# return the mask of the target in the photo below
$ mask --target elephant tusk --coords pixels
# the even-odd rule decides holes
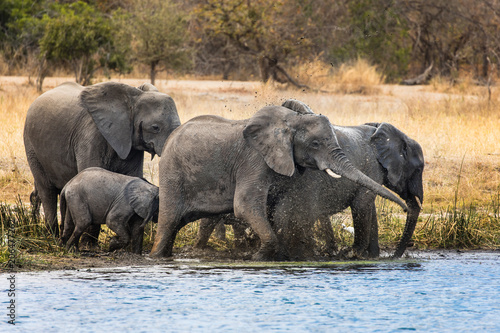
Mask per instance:
[[[341,178],[341,176],[335,173],[330,169],[326,169],[326,171],[328,174],[329,175],[334,178]]]
[[[416,195],[415,197],[416,201],[420,209],[422,209],[422,204],[420,200]]]

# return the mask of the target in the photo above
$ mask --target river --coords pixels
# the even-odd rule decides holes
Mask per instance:
[[[16,293],[16,326],[9,325],[3,314],[0,331],[39,332],[147,332],[278,332],[390,332],[409,331],[432,332],[500,332],[500,251],[490,252],[440,252],[424,253],[409,259],[391,261],[307,263],[256,263],[248,262],[222,263],[191,261],[174,261],[164,265],[99,269],[15,273]],[[9,303],[8,290],[3,287],[2,304],[6,314]],[[2,281],[6,281],[10,274],[1,274]]]

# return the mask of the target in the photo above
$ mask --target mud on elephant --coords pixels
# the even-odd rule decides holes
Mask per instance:
[[[330,216],[350,207],[355,229],[355,236],[352,255],[358,257],[378,257],[380,253],[378,238],[378,225],[375,204],[375,194],[361,186],[346,179],[334,179],[318,171],[310,169],[305,171],[301,178],[281,182],[271,190],[268,199],[269,218],[283,245],[293,259],[311,258],[315,255],[315,242],[313,238],[313,226],[318,219],[320,223],[319,233],[326,239],[327,252],[333,254],[337,249],[330,220]],[[412,236],[421,208],[424,196],[422,178],[424,167],[424,159],[422,150],[419,144],[389,123],[370,123],[361,126],[345,127],[333,126],[338,142],[353,165],[369,177],[393,190],[405,200],[409,208],[404,232],[393,257],[400,257],[404,252]],[[219,222],[233,226],[235,239],[238,244],[245,242],[245,224],[229,215],[219,217],[202,219],[195,246],[201,248],[205,246],[212,231]]]
[[[92,167],[84,170],[68,182],[61,191],[60,200],[61,222],[61,241],[68,249],[74,246],[78,250],[79,239],[85,230],[92,225],[106,224],[117,235],[110,242],[110,251],[123,248],[131,243],[131,251],[138,254],[142,254],[144,227],[150,220],[157,221],[159,202],[159,191],[158,187],[141,178],[119,174],[97,167]]]
[[[139,177],[143,175],[144,150],[153,155],[161,155],[165,141],[172,131],[179,126],[180,122],[175,103],[171,97],[158,91],[153,85],[145,84],[137,88],[122,83],[108,82],[87,87],[83,87],[75,83],[65,83],[43,94],[35,100],[28,110],[24,130],[24,142],[28,162],[34,178],[35,189],[31,196],[32,202],[36,202],[38,196],[44,209],[46,224],[57,235],[57,196],[67,182],[81,171],[89,167],[100,167],[117,173]],[[91,231],[96,236],[99,232],[99,226]]]
[[[197,117],[180,126],[167,140],[160,163],[160,204],[158,228],[151,255],[156,257],[171,256],[175,238],[179,230],[188,223],[204,217],[233,212],[235,216],[249,224],[261,240],[260,248],[253,258],[257,260],[273,260],[286,259],[286,255],[279,246],[276,235],[267,218],[267,197],[270,186],[289,177],[298,177],[297,168],[313,168],[335,177],[343,176],[367,187],[379,194],[396,202],[406,210],[406,206],[400,199],[353,167],[340,147],[331,124],[325,116],[316,115],[303,103],[289,99],[281,106],[270,106],[262,108],[251,119],[234,121],[215,116],[203,116]]]
[[[336,247],[331,224],[329,217],[350,207],[355,231],[352,256],[365,257],[378,257],[380,253],[378,238],[378,226],[375,202],[376,194],[346,179],[333,179],[313,170],[307,170],[302,177],[294,182],[283,183],[280,189],[281,196],[274,201],[271,216],[276,229],[280,230],[283,241],[296,257],[312,246],[304,239],[312,235],[312,228],[316,220],[320,221],[321,231],[326,238],[327,248],[332,249]],[[370,123],[365,125],[349,127],[333,126],[340,146],[354,166],[370,178],[392,190],[405,200],[408,207],[405,228],[393,257],[401,257],[412,237],[424,198],[422,177],[424,168],[424,158],[421,146],[416,142],[391,124],[385,123]]]

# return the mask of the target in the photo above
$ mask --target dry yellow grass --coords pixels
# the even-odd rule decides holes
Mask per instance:
[[[308,86],[318,88],[324,91],[328,91],[343,94],[356,94],[371,95],[380,93],[379,86],[385,82],[385,76],[377,70],[375,66],[370,65],[368,61],[362,58],[356,60],[336,67],[325,63],[318,59],[298,66],[292,70],[298,74],[297,77],[300,82],[305,82]]]
[[[500,102],[494,98],[488,102],[485,91],[473,94],[447,94],[420,87],[408,87],[373,84],[379,93],[375,95],[346,94],[313,92],[291,89],[279,89],[270,84],[262,85],[256,82],[180,81],[158,81],[157,87],[172,96],[176,102],[182,122],[203,114],[214,114],[233,119],[243,119],[249,117],[262,107],[269,104],[281,104],[285,98],[296,98],[309,104],[315,112],[327,115],[332,123],[340,125],[356,125],[368,122],[390,122],[422,145],[426,161],[426,169],[424,173],[425,209],[446,207],[454,201],[459,175],[461,180],[458,190],[459,200],[469,203],[487,204],[500,190]],[[29,106],[38,95],[32,86],[26,85],[27,78],[4,78],[0,79],[0,177],[0,201],[13,203],[19,194],[25,203],[31,191],[32,177],[26,162],[22,137],[25,114]],[[147,156],[145,175],[156,183],[158,158],[151,162]],[[46,78],[46,90],[66,80],[64,78]],[[127,83],[138,85],[146,80],[122,79]],[[459,174],[462,159],[464,164]]]

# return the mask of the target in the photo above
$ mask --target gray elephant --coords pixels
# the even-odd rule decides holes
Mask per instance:
[[[259,260],[286,259],[278,244],[276,235],[273,231],[267,217],[266,207],[269,188],[280,181],[296,175],[297,167],[318,169],[334,177],[344,176],[399,204],[406,210],[406,206],[399,198],[352,166],[340,147],[327,117],[314,114],[304,103],[290,99],[281,106],[266,106],[249,119],[234,121],[215,116],[203,116],[197,117],[180,126],[167,140],[160,163],[160,202],[158,227],[151,255],[155,257],[171,256],[174,241],[178,231],[188,223],[204,217],[233,212],[237,218],[246,221],[260,238],[261,246],[252,258]]]
[[[73,245],[78,251],[78,245],[81,235],[89,226],[105,224],[118,235],[111,240],[109,251],[126,247],[130,242],[132,253],[142,254],[142,249],[144,228],[147,222],[151,220],[157,221],[159,202],[159,191],[158,187],[141,178],[119,174],[97,167],[91,167],[82,171],[68,182],[61,191],[60,198],[61,224],[61,241],[69,250]]]
[[[346,179],[335,179],[325,176],[323,172],[307,169],[301,178],[282,182],[271,190],[268,197],[269,217],[283,244],[292,258],[299,259],[313,255],[312,227],[317,219],[320,223],[320,231],[325,238],[328,252],[332,253],[336,248],[330,217],[350,206],[355,230],[354,255],[364,257],[378,257],[380,252],[378,240],[378,227],[375,204],[375,194]],[[405,200],[409,208],[404,232],[393,257],[400,257],[404,252],[411,238],[420,212],[424,194],[422,179],[424,167],[424,157],[420,145],[392,125],[385,123],[370,123],[365,125],[350,127],[333,126],[338,142],[353,165],[369,177],[393,190]],[[213,229],[221,220],[235,229],[235,240],[240,243],[245,241],[242,231],[246,226],[232,216],[225,216],[218,218],[201,219],[199,232],[195,245],[204,248]]]
[[[329,217],[350,207],[355,231],[353,248],[355,256],[370,257],[378,257],[380,252],[378,240],[378,227],[375,203],[376,194],[346,179],[332,179],[315,170],[306,170],[301,178],[293,182],[282,183],[279,197],[275,197],[271,214],[275,228],[281,231],[284,241],[293,256],[298,256],[311,247],[304,237],[311,234],[311,228],[316,220],[320,220],[323,232],[327,240],[327,248],[335,248],[332,228]],[[333,126],[340,146],[354,166],[370,178],[392,190],[405,200],[408,207],[405,229],[393,257],[401,257],[413,235],[424,197],[422,179],[424,167],[424,159],[421,146],[395,127],[387,123],[372,123],[359,126],[347,127]]]
[[[47,226],[56,234],[58,233],[57,222],[57,197],[64,185],[81,171],[89,167],[100,167],[118,173],[139,177],[143,175],[144,151],[160,156],[165,142],[172,131],[179,126],[180,122],[175,103],[171,97],[158,91],[153,85],[145,84],[138,88],[115,82],[108,82],[87,87],[83,87],[75,83],[65,83],[43,94],[35,100],[28,110],[24,130],[24,142],[28,162],[34,178],[35,189],[31,196],[33,203],[39,195],[43,207]],[[98,234],[99,228],[92,228],[94,237]]]

